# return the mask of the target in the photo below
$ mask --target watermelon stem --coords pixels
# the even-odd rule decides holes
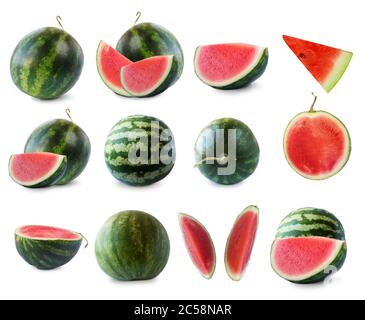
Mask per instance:
[[[65,112],[70,120],[71,120],[72,123],[73,121],[71,115],[71,111],[68,107],[65,111]]]
[[[223,165],[227,163],[228,161],[228,157],[225,155],[221,157],[207,157],[203,159],[194,165],[194,168],[196,168],[200,165],[207,161],[217,161],[219,164]]]
[[[314,100],[311,106],[310,111],[311,113],[315,112],[314,108],[318,98],[312,91],[312,94],[314,98]]]
[[[134,25],[136,25],[140,18],[142,14],[139,10],[136,14],[136,19],[134,23]]]
[[[62,30],[64,30],[63,23],[62,25],[62,20],[61,16],[57,16],[56,19]]]
[[[89,246],[89,242],[85,236],[82,235],[84,234],[79,233],[79,235],[83,238],[81,239],[85,240],[86,244],[84,248],[85,249]]]

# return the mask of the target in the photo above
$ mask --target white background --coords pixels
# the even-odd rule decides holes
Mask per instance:
[[[364,237],[364,166],[365,162],[364,135],[364,66],[365,49],[362,1],[270,1],[164,1],[160,0],[118,1],[18,1],[0,2],[2,40],[0,59],[1,124],[0,129],[0,261],[0,298],[195,299],[318,298],[365,298],[363,268],[365,264]],[[185,70],[179,82],[162,95],[148,99],[125,99],[114,94],[100,81],[95,64],[95,51],[101,39],[113,45],[133,23],[138,9],[143,13],[141,20],[155,22],[171,30],[179,40],[185,52]],[[323,208],[334,213],[342,221],[347,233],[349,253],[345,266],[330,284],[309,286],[294,285],[281,279],[271,270],[269,258],[270,247],[277,227],[283,217],[293,210],[308,206]],[[126,209],[138,209],[154,214],[165,226],[171,239],[171,255],[167,267],[157,279],[148,282],[120,283],[113,281],[99,269],[94,256],[94,239],[100,227],[111,215]],[[70,185],[42,190],[28,190],[17,185],[8,178],[7,164],[10,154],[22,152],[26,139],[33,129],[44,121],[65,116],[64,108],[71,108],[73,118],[88,134],[92,143],[91,159],[83,175]],[[37,101],[23,94],[14,86],[10,77],[9,64],[12,51],[23,36],[37,28],[50,25],[56,26],[55,16],[61,14],[65,28],[82,44],[85,56],[85,66],[80,80],[71,92],[57,101]],[[122,117],[141,113],[158,117],[167,123],[175,134],[177,149],[177,163],[171,174],[162,182],[146,188],[133,188],[118,183],[109,173],[104,163],[103,151],[105,139],[111,127]],[[286,162],[282,149],[282,136],[287,123],[296,114],[309,108],[312,101],[312,90],[319,95],[318,107],[337,115],[347,126],[352,137],[353,153],[347,166],[339,175],[327,181],[319,182],[307,181],[293,172]],[[193,147],[200,130],[212,120],[221,117],[236,117],[251,127],[261,146],[261,161],[256,173],[244,183],[231,187],[217,186],[205,179],[194,167]],[[245,42],[269,47],[270,59],[267,71],[255,84],[244,90],[228,92],[214,90],[200,82],[195,76],[192,63],[195,46],[223,42]],[[15,228],[25,224],[39,224],[59,226],[81,232],[89,238],[90,247],[81,251],[72,262],[60,269],[48,272],[38,271],[22,261],[15,249],[13,235]],[[330,94],[326,94],[285,45],[281,37],[283,33],[354,51],[354,57],[346,73],[338,85]],[[242,281],[235,284],[225,273],[223,256],[226,239],[237,215],[251,203],[261,208],[260,226],[251,262]],[[217,251],[217,267],[215,276],[210,282],[202,278],[192,264],[184,247],[177,220],[178,212],[189,213],[203,222],[212,235]]]

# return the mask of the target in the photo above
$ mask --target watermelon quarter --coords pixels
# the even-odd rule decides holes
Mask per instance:
[[[136,97],[145,97],[154,96],[161,93],[170,87],[172,79],[175,73],[177,66],[176,62],[174,60],[173,56],[155,56],[128,65],[122,68],[120,74],[122,86],[129,95]]]
[[[198,221],[194,218],[188,215],[184,214],[179,214],[179,221],[185,244],[192,261],[196,267],[200,272],[204,278],[208,279],[212,278],[215,270],[216,262],[216,257],[215,248],[212,240],[208,232],[204,226]]]
[[[41,270],[51,270],[63,266],[73,259],[80,249],[83,239],[82,234],[59,228],[44,226],[31,225],[18,228],[15,232],[15,236],[16,248],[21,257],[29,264]]]
[[[252,45],[240,43],[233,43],[231,44],[221,44],[201,46],[196,49],[194,61],[195,69],[196,74],[201,81],[208,85],[218,89],[236,89],[244,87],[250,84],[259,78],[265,72],[268,62],[268,49]]]
[[[148,280],[157,277],[164,269],[168,261],[170,250],[170,244],[167,232],[161,223],[154,217],[146,213],[139,211],[124,211],[113,216],[103,225],[98,234],[95,247],[95,252],[98,263],[102,270],[108,275],[116,280],[123,281]]]
[[[124,89],[120,79],[121,68],[127,65],[132,63],[132,62],[103,41],[101,41],[98,47],[97,54],[97,68],[100,76],[104,83],[114,92],[122,96],[130,96]]]
[[[353,53],[348,51],[343,50],[312,42],[284,35],[283,38],[287,45],[312,75],[321,85],[329,93],[337,84],[345,72],[352,58]]]
[[[255,206],[249,206],[240,214],[236,221],[228,238],[225,253],[225,262],[226,270],[230,278],[235,281],[241,280],[244,274],[246,268],[249,262],[254,245],[258,226],[259,214],[259,209]]]
[[[13,181],[25,187],[36,188],[47,187],[57,183],[62,178],[66,171],[67,165],[67,160],[66,156],[50,153],[40,152],[42,153],[29,153],[14,155],[12,155],[9,161],[9,174]]]
[[[351,141],[349,133],[346,127],[338,118],[327,112],[323,111],[314,111],[313,106],[309,112],[300,113],[292,119],[287,128],[284,135],[284,150],[286,158],[291,167],[299,174],[306,178],[314,180],[322,180],[327,179],[335,175],[343,169],[348,161],[351,153]]]

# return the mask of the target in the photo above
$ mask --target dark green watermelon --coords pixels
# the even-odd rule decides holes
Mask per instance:
[[[72,88],[80,77],[83,68],[84,58],[82,49],[76,40],[69,33],[57,28],[49,27],[37,30],[27,35],[21,40],[15,49],[11,59],[11,75],[14,82],[19,89],[30,96],[41,99],[54,99],[59,97],[64,94]]]
[[[155,117],[140,115],[134,115],[121,120],[113,127],[108,136],[105,146],[105,158],[106,164],[113,176],[118,180],[124,183],[135,186],[146,186],[157,182],[163,179],[170,173],[174,166],[175,160],[175,146],[173,134],[167,125],[163,122]]]
[[[61,180],[57,184],[61,185],[69,183],[80,175],[87,165],[90,155],[91,147],[89,139],[85,132],[78,126],[74,123],[68,120],[62,119],[57,119],[46,122],[35,129],[28,139],[25,148],[25,153],[38,152],[49,152],[67,156],[67,167],[66,172]]]
[[[195,155],[197,166],[202,174],[210,180],[219,184],[226,185],[236,184],[243,181],[253,174],[257,167],[259,162],[260,151],[258,143],[250,128],[242,122],[238,120],[230,118],[223,118],[211,122],[200,134],[195,145]]]
[[[172,33],[163,27],[152,23],[143,23],[135,25],[131,28],[122,36],[117,45],[116,50],[129,59],[135,62],[147,58],[155,56],[170,55],[174,55],[174,62],[176,63],[177,67],[174,73],[171,77],[171,85],[175,83],[180,77],[183,71],[184,63],[183,51],[178,41]]]
[[[98,234],[95,247],[95,252],[98,263],[102,270],[111,277],[117,280],[123,281],[148,280],[157,277],[164,269],[168,261],[170,250],[170,244],[168,235],[162,224],[154,217],[146,213],[138,211],[124,211],[110,218],[103,226]]]

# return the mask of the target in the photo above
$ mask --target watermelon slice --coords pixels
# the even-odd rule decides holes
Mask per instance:
[[[240,43],[232,44],[220,44],[203,46],[199,46],[196,50],[194,61],[195,69],[196,74],[201,81],[208,85],[218,89],[236,89],[244,87],[250,84],[261,76],[266,69],[268,62],[268,49],[252,45]]]
[[[36,188],[47,187],[57,183],[65,174],[67,166],[67,156],[44,152],[39,152],[37,153],[28,153],[13,155],[10,157],[8,169],[10,177],[17,183],[23,186],[31,188]]]
[[[299,174],[306,178],[313,180],[322,180],[327,179],[335,175],[342,170],[348,161],[351,153],[351,143],[350,136],[344,124],[337,118],[331,114],[323,111],[314,111],[313,106],[310,111],[298,114],[289,124],[284,135],[284,147],[285,155],[291,167]]]
[[[346,245],[345,241],[338,240],[320,237],[301,237],[295,238],[277,239],[273,244],[271,252],[271,260],[274,271],[281,277],[289,281],[296,283],[314,283],[322,281],[334,271],[338,271],[342,266],[345,260],[346,254]]]
[[[352,58],[353,54],[352,52],[346,51],[316,43],[284,35],[283,38],[286,43],[293,52],[302,63],[318,82],[319,82],[326,92],[330,92],[337,84],[345,72]]]
[[[238,281],[242,279],[244,273],[250,258],[255,241],[258,224],[259,209],[254,206],[250,206],[243,211],[237,219],[231,232],[227,242],[225,256],[225,263],[227,272],[231,279],[235,281]]]
[[[145,59],[126,66],[122,68],[120,76],[121,78],[121,82],[126,91],[132,96],[141,97],[153,96],[163,92],[172,84],[172,80],[171,76],[177,67],[176,63],[173,55],[167,55],[165,56],[156,56]]]
[[[214,245],[212,240],[208,232],[202,224],[191,216],[184,214],[180,214],[179,219],[180,225],[186,246],[190,256],[194,264],[198,269],[204,278],[211,279],[214,273],[216,264],[216,255]]]
[[[130,96],[123,88],[120,78],[120,72],[122,67],[132,63],[132,62],[109,45],[102,41],[101,41],[98,48],[97,53],[97,66],[99,74],[104,83],[115,93],[124,96]]]

